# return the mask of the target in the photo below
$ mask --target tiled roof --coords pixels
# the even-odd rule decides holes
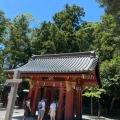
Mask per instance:
[[[8,70],[8,73],[12,73],[15,71],[13,70],[18,70],[22,73],[88,73],[94,70],[98,62],[98,56],[96,56],[94,51],[90,51],[92,52],[84,52],[72,53],[58,54],[54,54],[38,55],[33,55],[31,61],[28,62],[28,63],[21,67],[16,69],[10,70]]]

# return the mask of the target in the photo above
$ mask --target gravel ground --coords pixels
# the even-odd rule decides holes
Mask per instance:
[[[14,109],[14,111],[13,115],[12,120],[22,120],[23,118],[23,113],[24,113],[23,109]],[[102,117],[102,116],[99,118],[96,116],[83,115],[82,118],[84,120],[120,120],[120,119],[113,119]],[[3,107],[3,109],[0,109],[0,120],[4,120],[5,118],[6,111]],[[38,119],[28,118],[25,120],[36,120]],[[46,120],[50,120],[48,119],[43,119]]]

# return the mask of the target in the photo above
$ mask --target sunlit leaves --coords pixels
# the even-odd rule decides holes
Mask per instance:
[[[100,96],[102,93],[106,93],[105,89],[93,87],[86,87],[84,91],[83,92],[83,96],[90,97],[100,98]]]

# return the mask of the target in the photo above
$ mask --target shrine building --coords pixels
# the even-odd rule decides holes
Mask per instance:
[[[95,53],[95,51],[90,51],[86,52],[69,53],[61,54],[55,54],[37,55],[33,55],[31,59],[28,63],[21,67],[16,69],[6,71],[10,74],[9,75],[13,76],[14,71],[16,70],[20,71],[20,76],[23,77],[29,77],[29,82],[30,86],[29,90],[28,97],[31,97],[31,103],[32,115],[35,115],[37,108],[38,101],[42,99],[43,97],[47,99],[46,105],[46,109],[47,109],[52,101],[57,99],[58,101],[57,116],[56,115],[57,120],[73,120],[74,118],[78,120],[82,120],[82,92],[86,86],[101,87],[101,82],[99,72],[98,56]]]

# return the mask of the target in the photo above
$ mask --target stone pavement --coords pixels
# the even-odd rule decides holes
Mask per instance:
[[[23,109],[14,109],[14,111],[13,115],[12,120],[22,120],[23,118],[23,113],[24,113]],[[120,119],[110,119],[103,117],[101,117],[98,119],[99,118],[94,116],[94,118],[92,115],[92,117],[88,115],[84,115],[82,116],[83,120],[119,120]],[[4,109],[0,109],[0,120],[4,120],[5,118],[6,110]],[[25,120],[36,120],[38,119],[28,118]],[[44,120],[46,120],[45,118]],[[48,120],[49,120],[49,119],[48,118]]]

